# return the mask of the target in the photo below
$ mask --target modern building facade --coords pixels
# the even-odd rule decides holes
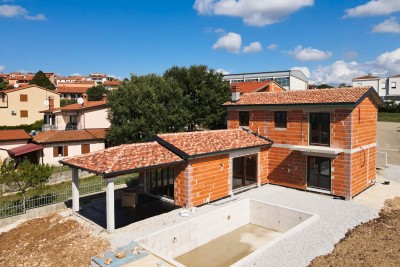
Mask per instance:
[[[385,78],[381,78],[376,76],[372,76],[370,75],[358,77],[353,79],[352,82],[353,87],[358,87],[369,86],[374,88],[382,99],[386,101],[392,100],[400,103],[400,74],[389,77]]]
[[[259,72],[251,73],[246,73],[228,74],[224,75],[224,79],[232,83],[236,83],[256,81],[260,82],[261,81],[269,81],[273,80],[280,84],[285,90],[306,90],[308,86],[308,79],[301,70],[287,70],[285,71]]]

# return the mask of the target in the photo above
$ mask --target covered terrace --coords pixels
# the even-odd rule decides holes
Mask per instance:
[[[184,162],[184,160],[161,145],[156,142],[147,142],[149,143],[126,144],[87,154],[65,159],[59,162],[70,167],[72,171],[72,208],[74,212],[79,212],[80,208],[79,199],[79,185],[78,170],[81,169],[102,176],[106,181],[106,220],[107,230],[111,231],[115,230],[114,182],[117,177],[122,175],[145,171],[151,169],[162,168],[176,165]]]

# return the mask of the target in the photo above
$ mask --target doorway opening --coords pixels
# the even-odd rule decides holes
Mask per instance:
[[[233,166],[232,185],[232,189],[234,190],[239,188],[248,186],[257,183],[257,154],[250,155],[241,157],[233,158]]]

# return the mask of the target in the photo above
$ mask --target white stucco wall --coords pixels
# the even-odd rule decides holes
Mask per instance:
[[[299,79],[293,76],[290,76],[290,81],[289,79],[290,86],[290,90],[306,90],[308,84],[302,80]]]
[[[43,155],[44,153],[43,159],[43,163],[46,164],[59,165],[58,161],[68,157],[72,157],[74,156],[81,155],[81,145],[84,144],[90,144],[90,152],[101,150],[105,148],[105,143],[103,142],[99,143],[81,142],[79,143],[71,143],[49,144],[45,144],[44,146]],[[58,146],[68,146],[68,156],[66,157],[61,156],[59,157],[53,157],[53,147],[57,147]]]
[[[379,80],[377,79],[375,80],[357,80],[352,82],[353,87],[363,87],[367,86],[372,87],[378,92],[380,87],[379,86]]]
[[[103,109],[88,111],[80,115],[78,121],[78,129],[87,129],[104,128],[108,128],[110,127],[110,123],[107,118],[108,114],[108,109]]]
[[[395,77],[397,78],[389,78],[388,85],[388,90],[389,88],[388,95],[391,96],[395,96],[400,95],[400,77]],[[393,82],[397,83],[395,87],[393,87]]]

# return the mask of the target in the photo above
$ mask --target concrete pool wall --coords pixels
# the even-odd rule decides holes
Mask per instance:
[[[203,215],[198,214],[192,215],[194,218],[159,231],[137,240],[140,246],[168,262],[176,266],[185,266],[174,260],[174,259],[199,247],[217,238],[233,231],[248,224],[253,224],[273,230],[283,234],[278,237],[269,241],[263,246],[252,254],[265,249],[283,238],[294,231],[300,230],[301,227],[307,225],[316,219],[317,215],[273,204],[252,199],[246,199],[235,203],[229,204],[211,212]],[[246,257],[235,263],[235,265],[246,259]]]

